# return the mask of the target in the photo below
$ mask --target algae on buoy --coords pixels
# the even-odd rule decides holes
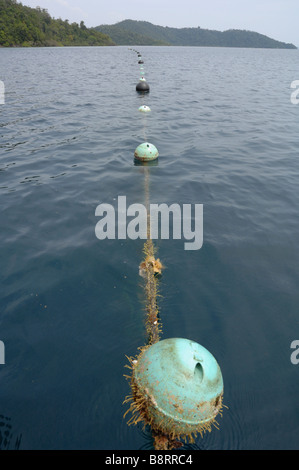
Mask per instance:
[[[198,433],[202,435],[206,431],[211,431],[212,425],[216,425],[215,417],[222,411],[223,381],[220,368],[215,358],[202,346],[191,340],[179,338],[169,338],[158,342],[142,349],[138,357],[130,360],[132,369],[131,383],[132,393],[130,410],[133,414],[128,424],[132,424],[141,421],[151,426],[152,430],[157,433],[162,433],[171,439],[188,438],[192,441]]]

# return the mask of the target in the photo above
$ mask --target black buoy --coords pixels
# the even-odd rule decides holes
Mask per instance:
[[[148,83],[144,80],[140,80],[138,84],[136,86],[136,91],[141,92],[149,92],[149,88],[150,90]]]
[[[139,59],[138,64],[144,64],[144,63],[141,59],[140,61]]]

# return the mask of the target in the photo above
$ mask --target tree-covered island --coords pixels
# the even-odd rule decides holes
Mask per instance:
[[[70,24],[68,20],[56,19],[52,18],[46,9],[28,7],[15,0],[0,0],[0,46],[5,47],[18,47],[59,46],[110,46],[115,44],[109,36],[92,28],[87,28],[82,20],[80,24],[74,23]]]

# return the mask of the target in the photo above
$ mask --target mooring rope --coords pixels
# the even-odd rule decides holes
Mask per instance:
[[[144,167],[145,198],[147,214],[147,238],[143,248],[144,258],[140,266],[140,273],[145,280],[146,313],[146,329],[148,336],[148,344],[150,345],[159,341],[162,326],[160,321],[157,296],[158,298],[158,287],[159,279],[163,266],[159,259],[155,258],[156,250],[151,237],[150,214],[149,173],[149,167]]]
[[[159,290],[158,286],[159,280],[163,266],[160,260],[154,256],[157,251],[151,238],[150,211],[150,174],[149,167],[144,166],[144,182],[145,202],[147,213],[147,239],[143,246],[144,258],[139,268],[139,272],[145,281],[144,285],[146,304],[146,318],[145,323],[148,340],[146,345],[140,348],[140,355],[147,348],[159,341],[162,329],[162,326],[159,314],[158,302]],[[124,377],[130,380],[131,394],[125,399],[124,403],[130,403],[130,407],[125,414],[124,417],[129,413],[132,415],[127,425],[136,424],[141,421],[145,425],[151,426],[152,422],[146,411],[146,406],[147,398],[140,395],[133,378],[133,369],[139,358],[128,358],[130,363],[127,367],[132,370],[132,374]],[[182,443],[166,435],[159,430],[153,428],[151,429],[155,450],[170,450],[181,447]]]
[[[145,304],[145,324],[147,336],[147,344],[139,348],[142,354],[145,349],[156,343],[160,340],[162,329],[162,325],[159,313],[158,301],[159,293],[159,279],[162,273],[163,266],[159,258],[156,258],[157,249],[154,244],[151,235],[150,200],[150,167],[145,163],[142,167],[144,174],[144,195],[147,218],[147,238],[143,248],[144,257],[139,267],[139,273],[144,279]],[[151,425],[151,421],[145,411],[144,402],[144,396],[140,397],[133,379],[133,370],[134,364],[138,361],[138,357],[128,357],[130,364],[125,366],[132,370],[131,376],[125,375],[126,378],[130,380],[131,391],[131,395],[127,396],[124,403],[130,403],[130,407],[126,412],[124,417],[130,412],[132,415],[127,425],[136,424],[141,421],[145,425]],[[151,430],[154,441],[154,446],[155,450],[161,450],[172,449],[180,447],[181,443],[152,428]],[[145,143],[147,141],[146,128],[146,116],[143,116],[143,127],[142,131]]]
[[[154,344],[160,340],[160,335],[162,327],[159,317],[158,300],[157,302],[159,277],[163,268],[161,261],[155,257],[157,251],[151,237],[150,201],[150,167],[145,163],[142,167],[144,171],[144,195],[147,218],[147,238],[143,248],[144,258],[139,267],[139,273],[145,280],[145,286],[144,284],[146,303],[146,319],[145,324],[148,337],[148,345]],[[146,114],[143,114],[143,124],[142,133],[144,138],[144,142],[147,142],[147,118]]]
[[[158,308],[159,282],[163,267],[160,259],[156,257],[157,250],[151,237],[150,188],[150,163],[144,163],[141,167],[144,174],[144,194],[146,210],[146,241],[143,247],[143,259],[139,267],[139,273],[144,280],[145,304],[145,322],[147,337],[147,343],[139,349],[139,354],[135,357],[127,357],[129,364],[125,366],[131,370],[130,375],[124,375],[130,381],[131,393],[123,402],[130,405],[124,416],[131,414],[128,425],[135,424],[142,422],[144,426],[150,426],[155,450],[172,450],[183,446],[181,439],[192,442],[197,435],[211,430],[213,426],[217,427],[216,416],[222,412],[223,381],[220,369],[214,357],[202,346],[190,340],[175,338],[171,338],[160,341],[162,326]],[[143,132],[145,143],[140,145],[136,150],[134,155],[140,160],[149,162],[158,157],[157,149],[146,141],[146,119],[144,114],[144,123]],[[180,372],[182,379],[182,384],[178,382],[176,363],[181,367],[184,363],[184,370]],[[136,86],[137,91],[149,90],[148,85],[143,81]],[[166,380],[164,375],[168,368]],[[140,109],[148,108],[144,105]],[[164,405],[159,406],[158,402]]]

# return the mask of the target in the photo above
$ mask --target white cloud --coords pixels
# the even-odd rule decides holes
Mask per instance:
[[[85,11],[82,9],[80,7],[71,5],[68,1],[64,0],[53,0],[58,4],[75,13],[79,13],[82,15],[87,16]]]

